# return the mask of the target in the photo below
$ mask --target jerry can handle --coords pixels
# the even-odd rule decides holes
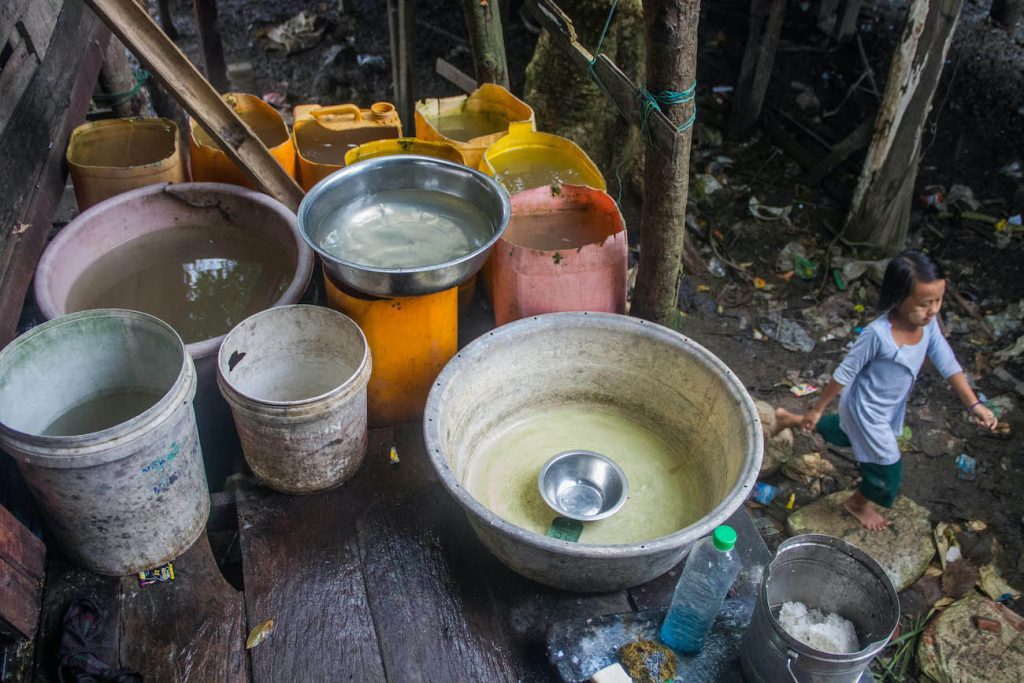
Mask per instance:
[[[318,120],[322,117],[331,116],[339,116],[349,114],[353,115],[356,121],[362,121],[362,113],[358,106],[353,104],[342,104],[318,108],[311,111],[310,114],[313,118]]]
[[[534,132],[534,127],[532,122],[528,121],[519,121],[515,122],[510,122],[508,126],[508,134],[511,136],[518,136]]]

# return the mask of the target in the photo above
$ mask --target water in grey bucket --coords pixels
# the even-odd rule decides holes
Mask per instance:
[[[29,331],[0,351],[0,446],[14,458],[67,556],[83,566],[100,574],[125,575],[167,563],[188,548],[203,531],[210,508],[192,401],[196,391],[195,367],[176,331],[155,317],[133,311],[95,310],[59,317]]]
[[[753,616],[741,647],[741,663],[746,680],[761,683],[795,681],[802,683],[853,683],[860,680],[871,661],[888,643],[898,624],[900,613],[898,597],[892,584],[882,568],[867,554],[842,540],[828,536],[808,534],[794,537],[781,544],[775,557],[765,569]],[[808,646],[784,631],[777,618],[781,605],[792,600],[828,612],[834,612],[854,623],[862,648],[858,652],[846,654],[824,652]]]

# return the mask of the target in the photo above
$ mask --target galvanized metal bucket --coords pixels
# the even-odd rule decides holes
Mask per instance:
[[[100,574],[125,575],[164,564],[185,551],[204,530],[210,504],[192,401],[196,391],[196,373],[192,360],[176,331],[158,319],[140,312],[106,309],[80,312],[55,319],[24,334],[0,352],[0,445],[15,459],[27,483],[38,500],[61,547],[73,561]],[[151,406],[117,424],[84,434],[48,435],[56,421],[91,400],[102,400],[101,408],[107,411],[110,396],[127,390],[159,396]]]
[[[809,534],[794,537],[781,544],[774,559],[765,569],[755,610],[741,648],[742,669],[747,680],[766,683],[793,681],[801,683],[851,683],[859,681],[873,658],[886,646],[898,625],[900,614],[899,602],[894,587],[882,568],[867,554],[842,540],[830,536]],[[817,650],[796,639],[783,629],[777,618],[781,604],[793,601],[827,612],[833,612],[853,622],[862,648],[855,653],[839,654]]]
[[[328,489],[352,476],[364,459],[367,445],[367,385],[371,372],[371,358],[366,339],[354,321],[341,314],[321,306],[293,305],[266,310],[245,320],[226,336],[218,356],[218,384],[233,414],[246,460],[259,479],[272,488],[287,493],[308,493]]]

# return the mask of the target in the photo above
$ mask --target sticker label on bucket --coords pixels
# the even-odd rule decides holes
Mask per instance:
[[[552,521],[551,526],[546,533],[547,536],[554,538],[571,542],[578,542],[583,529],[582,522],[559,516]]]
[[[166,471],[169,465],[174,462],[180,451],[180,443],[174,442],[166,456],[157,459],[142,468],[141,471],[144,475],[153,472],[158,473],[159,479],[152,489],[154,494],[159,494],[168,489],[178,479],[178,473],[171,473]]]

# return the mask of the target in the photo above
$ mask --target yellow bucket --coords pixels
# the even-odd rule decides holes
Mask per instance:
[[[484,84],[470,95],[418,101],[415,107],[416,137],[423,140],[447,142],[462,152],[467,166],[477,169],[485,149],[506,134],[511,123],[519,122],[527,123],[532,131],[534,124],[534,113],[531,107],[514,96],[505,88],[492,84]]]
[[[317,105],[299,105],[294,108],[293,138],[298,160],[298,175],[300,184],[306,192],[322,179],[346,165],[347,153],[356,146],[376,140],[400,138],[402,133],[401,123],[394,106],[386,102],[376,102],[366,111],[353,104],[334,105],[325,107]]]
[[[222,98],[263,143],[290,177],[295,177],[295,151],[285,122],[278,111],[256,96],[242,93],[227,93]],[[221,149],[216,142],[195,120],[190,119],[190,146],[192,179],[197,182],[221,182],[256,189],[242,170]]]
[[[606,182],[599,169],[582,149],[569,139],[548,133],[536,132],[530,124],[514,123],[509,126],[509,134],[497,141],[485,151],[480,166],[482,172],[493,177],[511,194],[551,184],[568,184],[584,186],[606,191]]]
[[[173,121],[163,118],[125,118],[95,121],[78,126],[71,134],[66,153],[66,157],[80,212],[107,198],[136,188],[163,182],[184,182],[188,179],[179,141],[178,128]]]
[[[368,423],[373,427],[389,426],[421,417],[431,387],[438,374],[457,351],[458,336],[457,289],[453,288],[425,296],[388,299],[368,297],[337,286],[325,276],[328,304],[356,322],[363,331],[373,358],[372,372],[367,389]]]
[[[403,154],[421,155],[440,159],[464,165],[464,159],[462,153],[452,145],[441,141],[426,141],[415,138],[404,137],[391,140],[379,140],[362,144],[350,149],[345,155],[344,162],[346,166],[362,161],[374,158]]]

